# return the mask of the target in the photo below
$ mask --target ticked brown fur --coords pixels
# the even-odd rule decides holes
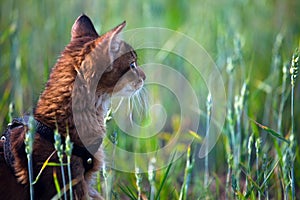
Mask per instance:
[[[70,43],[65,48],[57,62],[53,68],[45,89],[41,95],[37,104],[34,114],[34,118],[54,130],[57,126],[59,132],[62,136],[66,137],[68,131],[72,142],[76,145],[89,148],[87,147],[102,140],[105,134],[105,126],[104,118],[106,115],[111,95],[129,96],[137,92],[143,85],[145,78],[145,74],[136,64],[136,54],[130,45],[118,39],[118,35],[125,26],[125,22],[99,37],[90,19],[85,15],[81,15],[75,22],[72,28]],[[10,137],[12,151],[15,158],[14,167],[15,174],[12,174],[1,160],[0,166],[2,171],[0,175],[0,196],[9,198],[20,199],[29,199],[29,193],[27,161],[24,146],[24,141],[25,135],[28,130],[27,126],[23,126],[13,130]],[[71,168],[73,183],[73,196],[77,199],[86,199],[91,198],[100,199],[101,197],[91,186],[93,173],[99,170],[103,159],[103,155],[100,147],[94,155],[94,164],[91,170],[85,171],[82,158],[72,155],[71,160]],[[43,171],[41,177],[34,186],[34,194],[36,199],[49,199],[56,195],[56,192],[53,180],[53,172],[57,173],[61,188],[63,187],[61,180],[60,167],[46,167]],[[36,177],[46,159],[55,151],[53,143],[45,139],[38,134],[35,135],[33,154],[33,176]],[[58,162],[57,154],[55,154],[51,157],[50,162]],[[11,188],[2,189],[7,185]]]

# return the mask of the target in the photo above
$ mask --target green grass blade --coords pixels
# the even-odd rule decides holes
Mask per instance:
[[[157,192],[157,196],[156,196],[155,200],[158,200],[160,195],[160,191],[161,192],[164,185],[166,181],[170,171],[171,167],[173,163],[176,152],[173,154],[173,155],[169,165],[168,166],[165,173],[164,174],[162,181]]]
[[[48,162],[47,165],[48,166],[54,167],[67,166],[67,163],[63,163],[63,164],[52,162]]]
[[[57,176],[57,174],[55,169],[54,167],[53,174],[53,178],[55,186],[57,192],[59,197],[63,196],[62,195],[59,183]]]
[[[262,129],[266,131],[272,135],[272,136],[276,137],[276,138],[281,140],[287,143],[288,144],[290,144],[290,141],[284,138],[283,136],[272,129],[259,123],[254,120],[250,120],[252,121]]]
[[[247,196],[249,195],[247,194],[252,192],[254,188],[258,191],[262,193],[263,191],[262,192],[261,188],[257,182],[252,179],[251,175],[248,174],[246,169],[247,169],[244,165],[240,163],[239,165],[241,169],[241,171],[245,174],[247,179],[252,185],[252,186],[249,191],[248,190],[245,196]],[[262,173],[260,173],[260,174],[257,178],[258,181],[260,179],[258,178],[262,176]]]
[[[277,160],[274,165],[273,167],[268,174],[261,185],[261,189],[263,187],[270,178],[278,164],[280,160]]]
[[[131,199],[133,200],[137,200],[137,198],[135,194],[136,193],[131,190],[133,189],[131,189],[127,186],[123,186],[119,184],[120,189]]]
[[[43,165],[36,178],[32,184],[35,184],[38,180],[43,171],[46,167],[47,166],[52,166],[50,165],[49,165],[49,161],[52,156],[53,156],[56,151],[53,151],[52,153],[43,164]]]

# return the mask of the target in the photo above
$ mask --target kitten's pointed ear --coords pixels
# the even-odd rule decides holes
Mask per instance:
[[[117,58],[121,55],[118,55],[121,44],[121,40],[118,37],[118,35],[126,25],[126,24],[125,20],[124,22],[102,35],[97,39],[95,40],[95,44],[96,48],[90,53],[93,56],[95,56],[95,61],[98,56],[99,59],[99,55],[104,55],[104,56],[101,61],[102,65],[105,65],[105,72],[109,72],[113,69],[113,65],[112,64],[116,58]]]
[[[123,29],[126,25],[126,21],[123,21],[123,22],[114,28],[110,31],[105,34],[109,39],[110,49],[111,52],[113,53],[118,52],[118,51],[120,48],[120,40],[118,39],[118,35]]]
[[[126,25],[126,21],[123,21],[122,23],[117,26],[107,33],[108,35],[109,33],[109,35],[114,37],[115,35],[119,34]]]
[[[72,36],[72,40],[76,38],[81,38],[79,37],[87,36],[98,37],[98,35],[96,31],[92,22],[89,17],[84,14],[81,14],[76,20],[72,27],[71,36]]]
[[[104,34],[104,37],[108,40],[106,40],[108,43],[108,51],[110,62],[111,63],[113,63],[116,58],[118,58],[118,55],[117,55],[120,49],[121,44],[121,40],[118,37],[119,34],[123,29],[126,25],[126,21],[123,22],[108,32]],[[112,70],[113,66],[114,65],[110,65],[105,71],[106,72],[108,72]]]

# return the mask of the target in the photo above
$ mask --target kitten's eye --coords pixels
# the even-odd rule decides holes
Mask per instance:
[[[135,69],[136,67],[136,62],[132,62],[130,65],[130,67],[131,69]]]

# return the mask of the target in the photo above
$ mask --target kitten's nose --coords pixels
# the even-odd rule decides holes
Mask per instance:
[[[146,78],[146,76],[144,72],[140,69],[138,69],[139,75],[144,81]]]

